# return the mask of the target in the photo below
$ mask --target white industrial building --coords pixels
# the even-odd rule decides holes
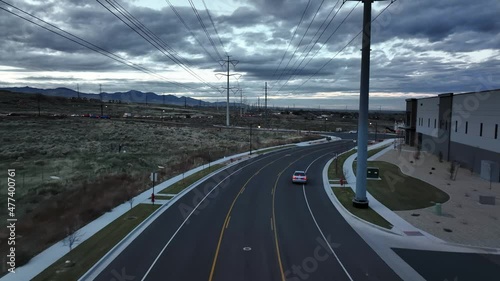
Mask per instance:
[[[460,162],[461,166],[471,169],[485,178],[487,173],[495,181],[500,181],[499,169],[500,159],[500,137],[499,133],[500,117],[500,89],[496,90],[458,94],[448,93],[429,98],[415,99],[407,99],[406,143],[413,146],[419,146],[422,150],[430,152],[438,156],[442,156],[443,160]]]

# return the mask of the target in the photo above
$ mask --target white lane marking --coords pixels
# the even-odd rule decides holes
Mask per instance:
[[[328,247],[346,274],[348,276],[349,280],[353,281],[352,277],[350,275],[345,267],[329,243],[324,234],[319,226],[311,209],[309,204],[305,190],[305,186],[303,183],[303,192],[305,201],[312,218],[316,226],[324,240],[326,245],[328,245]],[[306,169],[306,173],[312,164],[321,158],[325,156],[323,155],[312,161]]]
[[[189,219],[191,216],[197,209],[214,190],[223,182],[234,174],[239,172],[241,170],[264,159],[266,159],[275,155],[271,155],[271,156],[264,157],[246,165],[233,172],[223,179],[211,189],[193,209],[183,222],[169,240],[155,259],[141,280],[142,281],[144,281],[160,257],[180,230]]]

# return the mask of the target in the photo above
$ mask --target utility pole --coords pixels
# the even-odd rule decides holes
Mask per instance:
[[[226,63],[227,65],[227,74],[217,73],[216,75],[222,76],[226,76],[227,78],[227,87],[225,88],[227,91],[226,110],[226,126],[230,126],[229,109],[230,105],[229,98],[230,89],[231,89],[229,80],[231,75],[232,76],[242,76],[239,74],[230,74],[230,64],[232,64],[234,68],[239,62],[239,61],[230,59],[230,56],[227,56],[227,60],[223,61],[220,62],[223,67]]]
[[[184,97],[184,108],[187,108],[187,97]]]
[[[80,99],[79,86],[79,84],[77,84],[77,98]]]
[[[163,96],[163,105],[165,105],[165,94],[161,95]]]
[[[243,102],[242,97],[242,89],[240,89],[240,117],[244,116],[243,115],[243,113],[242,100]]]
[[[100,107],[101,105],[101,118],[103,115],[103,103],[102,90],[102,86],[103,85],[99,84],[99,88],[100,86],[99,90],[101,103]]]
[[[368,208],[369,203],[366,196],[367,174],[367,156],[368,134],[368,119],[369,97],[370,62],[371,32],[371,24],[372,18],[371,14],[373,1],[384,1],[382,0],[362,0],[364,4],[363,21],[362,57],[361,64],[360,92],[358,126],[357,155],[356,192],[353,201],[353,206],[359,208]]]
[[[265,82],[265,121],[266,127],[269,127],[268,121],[268,117],[267,102],[267,82]]]

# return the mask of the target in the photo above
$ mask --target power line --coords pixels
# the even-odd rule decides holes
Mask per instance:
[[[164,42],[158,41],[155,37],[157,35],[152,36],[152,31],[147,32],[145,28],[142,28],[139,21],[131,16],[124,8],[120,9],[117,5],[113,4],[114,0],[104,0],[131,23],[130,24],[114,12],[108,7],[99,0],[95,0],[100,4],[107,10],[124,23],[131,29],[139,35],[159,51],[190,74],[198,80],[210,88],[218,89],[208,83],[191,69],[186,64],[176,57],[176,52],[169,46]],[[135,26],[136,28],[132,27],[131,24]]]
[[[287,69],[290,63],[294,57],[296,53],[301,46],[302,42],[309,30],[311,26],[319,12],[325,0],[322,0],[322,1],[319,6],[309,24],[306,30],[302,36],[298,44],[287,63],[285,67],[278,78],[277,81],[278,83],[280,79],[281,81],[281,77],[287,72]],[[295,65],[296,61],[294,64]]]
[[[304,57],[304,52],[301,55],[302,59],[298,66],[296,67],[291,75],[288,79],[287,81],[289,81],[292,75],[293,76],[294,76],[296,72],[300,67],[306,58],[317,43],[326,31],[337,15],[339,13],[345,2],[343,1],[339,8],[338,7],[337,12],[336,12],[323,30],[320,35],[312,45],[311,44],[314,39],[328,19],[333,12],[340,1],[341,0],[338,0],[332,8],[327,16],[322,23],[320,27],[319,27],[314,35],[306,46],[305,50],[303,51],[308,50],[307,46],[311,46],[307,52]],[[300,60],[300,56],[291,68],[292,69],[294,68],[296,63]]]
[[[174,85],[183,87],[190,90],[194,90],[194,88],[189,87],[185,85],[175,82],[169,80],[163,76],[142,66],[141,66],[121,57],[98,46],[92,43],[73,34],[68,32],[29,13],[7,2],[0,0],[3,3],[49,26],[59,31],[55,31],[47,27],[33,21],[28,18],[22,16],[2,7],[0,9],[42,28],[57,35],[75,43],[107,57],[113,60],[123,64],[147,74],[154,76]]]
[[[216,45],[210,35],[204,23],[195,6],[192,0],[188,0],[194,13],[198,20],[207,37],[209,40],[210,44],[211,44],[220,60],[223,60],[216,46]]]
[[[218,38],[219,42],[221,45],[223,50],[227,57],[227,53],[225,49],[224,45],[222,41],[215,25],[208,8],[205,2],[205,0],[202,0],[204,6],[207,14],[210,20]]]
[[[283,62],[283,61],[294,38],[299,27],[302,22],[308,8],[311,2],[311,0],[309,0],[303,12],[299,22],[295,29],[293,34],[284,53],[278,66],[275,70],[272,77],[273,78],[275,77],[276,73],[280,67]],[[271,90],[274,86],[274,83],[273,86],[272,85]]]
[[[360,30],[349,42],[328,61],[305,81],[295,89],[292,92],[296,91],[310,80],[310,79],[316,75],[334,59],[350,45],[361,33],[362,35],[363,30]],[[393,4],[396,0],[391,0],[391,1],[376,17],[371,20],[372,23]]]
[[[193,37],[208,55],[211,59],[217,62],[218,60],[213,57],[199,40],[192,30],[186,23],[180,14],[175,7],[171,4],[169,0],[165,0],[169,5],[173,12],[174,12],[181,22],[183,24]]]
[[[328,38],[316,52],[309,60],[299,72],[299,75],[312,60],[326,44],[340,28],[345,22],[347,19],[353,12],[360,2],[357,2],[356,4],[337,27]],[[294,75],[295,74],[292,74],[283,85],[279,88],[277,92],[281,91],[283,88],[290,80]],[[336,56],[340,53],[338,53],[334,56]],[[339,10],[341,8],[340,6]],[[323,65],[322,69],[324,67]]]

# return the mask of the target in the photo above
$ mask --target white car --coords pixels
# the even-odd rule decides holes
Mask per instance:
[[[292,182],[295,183],[301,183],[305,184],[307,181],[307,176],[305,172],[303,171],[295,171],[292,177]]]

